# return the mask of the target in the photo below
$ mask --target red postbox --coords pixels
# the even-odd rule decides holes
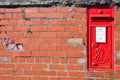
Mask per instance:
[[[114,64],[114,7],[91,7],[89,8],[88,9],[88,21],[87,32],[88,38],[87,36],[88,46],[88,70],[113,70]]]

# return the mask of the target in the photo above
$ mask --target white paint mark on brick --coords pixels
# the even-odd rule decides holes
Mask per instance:
[[[15,38],[0,38],[0,45],[6,45],[7,50],[14,51],[24,51],[23,44],[19,43],[21,44],[15,43]]]
[[[6,46],[7,50],[16,51],[24,51],[23,46],[23,44],[7,44]]]
[[[21,51],[24,51],[23,44],[16,44],[17,49]]]
[[[77,60],[77,64],[85,64],[85,59],[84,58],[80,58]]]
[[[8,57],[0,57],[0,61],[3,62],[10,62],[10,58]]]
[[[79,38],[69,38],[68,40],[68,44],[75,45],[83,45],[83,39]]]
[[[3,45],[10,44],[14,44],[15,42],[15,38],[0,38],[0,44]]]
[[[116,55],[117,58],[120,59],[120,51],[118,51]]]

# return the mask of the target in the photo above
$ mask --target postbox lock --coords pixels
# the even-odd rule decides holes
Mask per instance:
[[[98,64],[94,63],[93,62],[91,66],[98,66]]]
[[[99,10],[98,11],[99,14],[103,14],[103,12],[101,9]]]

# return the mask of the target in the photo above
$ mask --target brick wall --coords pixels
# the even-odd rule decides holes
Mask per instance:
[[[120,34],[120,19],[119,21],[120,15],[120,8],[116,6],[116,12],[115,10],[116,15],[115,22],[116,26],[115,27],[115,67],[114,71],[88,71],[87,68],[87,43],[86,45],[87,37],[86,33],[87,23],[87,12],[86,8],[76,7],[20,7],[16,8],[0,8],[0,80],[119,80],[120,78],[120,46],[120,38],[119,40]]]

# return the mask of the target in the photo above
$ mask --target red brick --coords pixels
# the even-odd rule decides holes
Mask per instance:
[[[25,8],[24,11],[26,13],[37,13],[38,12],[38,8],[37,7],[33,8],[35,7],[32,8],[32,7],[28,8]]]
[[[120,66],[116,66],[115,69],[116,72],[120,72]]]
[[[2,26],[8,25],[9,20],[7,19],[2,19],[0,25],[4,25]]]
[[[74,33],[72,32],[58,32],[58,33],[57,37],[60,38],[70,38],[74,37]]]
[[[59,58],[53,58],[52,61],[52,63],[59,63]]]
[[[60,31],[64,31],[64,26],[48,26],[48,31],[54,31],[59,32]]]
[[[60,63],[65,64],[69,63],[68,62],[68,59],[66,58],[60,58]]]
[[[72,8],[66,7],[58,7],[57,10],[57,12],[61,12],[59,13],[66,12],[71,12],[72,10]]]
[[[114,76],[115,79],[120,79],[120,73],[115,73]]]
[[[40,46],[40,50],[45,51],[55,51],[56,50],[56,46],[44,45],[42,46]]]
[[[0,8],[0,12],[5,12],[5,8]]]
[[[46,13],[33,13],[35,14],[31,13],[26,13],[27,17],[32,18],[39,18],[43,19],[46,18]]]
[[[82,29],[80,30],[78,30],[75,35],[76,38],[86,38],[87,34],[86,36],[86,33],[82,33]]]
[[[41,58],[37,58],[35,59],[36,63],[40,63],[44,60]]]
[[[23,70],[7,70],[7,74],[10,75],[22,75],[23,74]]]
[[[74,77],[85,77],[85,72],[69,72],[69,76]]]
[[[104,73],[102,72],[89,72],[87,73],[88,77],[98,77],[103,78]]]
[[[39,12],[45,13],[49,12],[53,12],[51,13],[56,12],[56,8],[54,7],[50,7],[48,8],[39,8]]]
[[[64,18],[73,18],[73,13],[67,13],[63,14],[64,16]]]
[[[41,56],[42,57],[43,56],[47,56],[47,53],[45,52],[34,52],[36,51],[32,52],[31,56],[38,56],[36,57]]]
[[[22,32],[9,32],[8,35],[8,37],[13,38],[22,38],[23,36]]]
[[[80,18],[80,19],[84,17],[84,15],[80,13],[81,14],[75,13],[73,16],[73,18]]]
[[[49,25],[49,20],[43,19],[41,21],[42,26],[43,25]]]
[[[41,75],[44,76],[56,76],[56,72],[54,71],[41,71]]]
[[[6,46],[4,45],[0,45],[0,50],[6,50]]]
[[[40,46],[38,45],[24,45],[24,49],[27,50],[37,51],[40,50]]]
[[[33,24],[32,20],[25,20],[25,25],[29,26],[33,25]]]
[[[118,65],[120,65],[120,59],[119,58],[115,60],[115,64]]]
[[[72,64],[77,64],[77,59],[75,58],[70,58],[69,63]]]
[[[118,38],[116,41],[115,39],[115,44],[119,45],[120,44],[120,40]]]
[[[23,70],[15,70],[15,74],[18,75],[22,75],[23,74]]]
[[[25,23],[23,19],[17,19],[17,25],[23,25],[21,26],[25,25]]]
[[[69,24],[68,20],[67,20],[61,19],[63,20],[59,20],[59,24],[63,26],[64,25],[69,25],[68,22]]]
[[[55,38],[57,39],[48,39],[48,44],[65,44],[65,40],[60,38]]]
[[[25,58],[19,58],[18,57],[17,62],[22,63],[26,62],[25,61]]]
[[[76,78],[64,77],[62,79],[62,77],[58,80],[76,80]],[[78,80],[78,77],[77,78]]]
[[[28,38],[16,38],[15,41],[17,43],[22,43],[23,45],[30,44],[30,39]]]
[[[26,60],[25,58],[26,62],[33,63],[34,62],[34,58],[26,58]]]
[[[85,20],[79,20],[78,22],[80,23],[78,24],[85,25],[87,24],[87,21]]]
[[[49,20],[49,24],[52,25],[56,26],[59,25],[59,20],[55,19],[57,20]]]
[[[10,61],[14,63],[15,62],[17,62],[17,59],[15,58],[11,58],[11,60]]]
[[[66,52],[66,57],[85,57],[85,55],[81,52]]]
[[[1,34],[0,32],[0,38],[4,38],[8,35],[7,34],[2,32]]]
[[[0,70],[0,75],[4,75],[8,73],[7,72],[6,70]]]
[[[3,19],[11,19],[12,18],[12,14],[10,13],[3,13],[5,14],[0,14],[0,18]]]
[[[25,70],[24,74],[27,75],[40,75],[40,71],[38,70]]]
[[[74,46],[57,46],[57,50],[60,51],[73,51],[74,50]]]
[[[2,76],[1,74],[0,79],[1,80],[14,80],[14,76]]]
[[[47,18],[63,18],[63,14],[61,13],[48,13],[47,16]]]
[[[120,46],[118,45],[119,46],[115,46],[115,51],[119,51],[120,50]]]
[[[31,77],[23,76],[18,76],[17,75],[16,80],[32,80],[32,78]]]
[[[47,64],[42,64],[38,63],[36,64],[32,64],[32,69],[46,69],[48,67]]]
[[[37,19],[34,19],[33,22],[34,27],[35,26],[39,26],[41,24],[41,20]],[[37,30],[37,29],[36,28],[36,30]]]
[[[66,68],[68,70],[83,70],[83,65],[67,65]]]
[[[30,69],[31,65],[29,64],[16,64],[16,68],[19,69]]]
[[[65,57],[65,52],[48,52],[48,56],[53,57]]]
[[[67,26],[66,29],[66,31],[77,31],[82,32],[82,26]]]
[[[24,18],[23,14],[19,13],[14,13],[13,16],[13,18],[17,19],[21,19],[19,18],[23,19]]]
[[[76,46],[75,49],[77,51],[86,51],[86,46]]]
[[[0,56],[10,56],[8,57],[13,56],[13,52],[5,51],[0,51]]]
[[[81,12],[79,13],[83,12],[86,12],[87,11],[86,8],[75,8],[75,10],[74,8],[75,12]]]
[[[116,17],[114,18],[120,18],[120,13],[116,13]]]
[[[21,51],[17,52],[14,52],[14,56],[19,57],[27,57],[31,56],[31,53],[27,51]]]
[[[23,10],[20,8],[5,8],[5,12],[21,12]]]
[[[68,74],[68,72],[66,72],[60,71],[59,73],[58,71],[58,76],[67,76]]]
[[[47,31],[47,27],[43,26],[32,26],[31,29],[33,31]]]
[[[17,24],[17,21],[13,19],[12,19],[10,20],[9,21],[9,25],[14,26]]]
[[[105,78],[114,78],[114,73],[112,72],[105,72]]]
[[[47,44],[47,42],[48,44],[47,39],[37,38],[33,38],[31,42],[33,44]]]
[[[115,38],[120,38],[120,32],[116,32],[115,34]]]
[[[65,68],[65,66],[63,65],[49,65],[49,68],[52,70],[64,70]]]
[[[43,61],[45,63],[50,63],[51,61],[51,59],[49,58],[44,58]]]
[[[49,78],[47,77],[33,77],[33,79],[31,80],[49,80]]]
[[[3,26],[2,28],[1,26],[1,31],[13,31],[14,27],[12,26]]]
[[[15,65],[11,63],[6,63],[8,64],[0,64],[0,68],[5,68],[3,69],[8,68],[15,68]]]
[[[24,38],[28,38],[33,37],[31,38],[36,38],[40,37],[40,34],[37,32],[32,32],[32,33],[28,31],[30,30],[28,30],[23,34]]]
[[[120,26],[116,26],[115,29],[115,31],[120,31]]]
[[[10,75],[15,75],[15,71],[13,70],[7,70],[7,74]]]
[[[41,38],[56,38],[56,32],[41,32],[40,35]]]

